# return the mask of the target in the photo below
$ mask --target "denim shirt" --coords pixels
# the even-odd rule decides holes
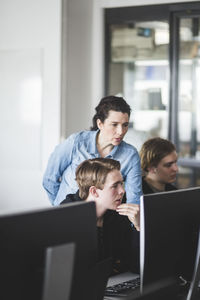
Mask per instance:
[[[53,205],[59,205],[65,198],[67,194],[76,193],[78,186],[75,179],[75,172],[78,165],[84,160],[94,158],[100,157],[96,144],[96,136],[99,131],[80,131],[82,132],[75,133],[69,136],[65,141],[58,145],[56,147],[49,159],[43,179],[43,185],[48,194],[49,199]],[[132,203],[139,203],[140,197],[142,193],[141,180],[141,171],[139,155],[135,147],[123,141],[117,146],[115,146],[106,158],[111,158],[119,161],[121,165],[121,171],[125,185],[125,187],[127,202]]]

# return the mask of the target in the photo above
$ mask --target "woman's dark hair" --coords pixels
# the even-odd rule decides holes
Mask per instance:
[[[94,116],[92,120],[92,125],[90,129],[91,130],[98,130],[97,121],[99,118],[102,123],[108,118],[109,111],[115,111],[125,113],[127,113],[130,118],[131,109],[129,105],[127,103],[122,97],[112,96],[108,96],[101,99],[98,105],[95,109],[96,110],[96,114]]]

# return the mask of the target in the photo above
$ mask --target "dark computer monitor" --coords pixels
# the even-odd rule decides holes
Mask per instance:
[[[197,252],[195,261],[195,265],[192,279],[191,283],[187,297],[187,300],[199,300],[200,298],[200,228],[199,230],[199,234],[198,241]]]
[[[162,279],[170,277],[179,278],[181,276],[188,281],[190,281],[192,277],[194,266],[197,245],[198,237],[198,229],[200,222],[200,188],[190,188],[168,192],[144,195],[141,200],[141,220],[140,245],[141,289],[144,291],[145,286]]]
[[[88,290],[89,281],[92,276],[90,272],[94,267],[96,263],[97,253],[96,213],[95,203],[78,202],[79,203],[67,204],[59,207],[55,207],[34,211],[2,216],[0,218],[0,279],[1,285],[0,294],[0,298],[6,300],[16,299],[25,300],[38,300],[42,299],[43,282],[44,277],[45,255],[47,248],[68,243],[75,243],[75,261],[73,271],[73,276],[70,299],[76,300],[79,299],[92,299],[90,292],[91,288]]]

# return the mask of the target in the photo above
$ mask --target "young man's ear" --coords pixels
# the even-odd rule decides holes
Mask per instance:
[[[149,173],[153,174],[157,173],[157,168],[154,166],[150,167],[149,166],[148,171]]]
[[[89,189],[89,194],[90,192],[91,196],[96,197],[94,198],[98,197],[98,192],[96,187],[95,186],[91,186]]]

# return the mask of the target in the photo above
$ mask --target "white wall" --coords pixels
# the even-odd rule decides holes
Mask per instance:
[[[43,206],[49,206],[49,202],[41,184],[42,180],[42,175],[50,152],[59,141],[60,135],[60,55],[61,33],[61,0],[0,0],[0,71],[1,85],[4,89],[0,93],[0,101],[1,105],[0,120],[5,122],[0,122],[1,139],[0,194],[0,213],[24,209],[30,209]],[[35,98],[31,90],[26,84],[26,92],[21,92],[22,86],[26,80],[31,78],[31,74],[35,74],[40,78],[41,88],[41,95]],[[32,120],[32,126],[28,128],[35,113],[36,119]],[[22,101],[24,108],[25,114],[22,113]],[[11,93],[12,89],[15,89],[16,93]],[[6,150],[2,150],[6,143]],[[5,115],[9,116],[5,121]],[[34,126],[37,121],[38,127]],[[15,157],[18,150],[19,155]],[[31,159],[35,160],[33,165]]]
[[[63,81],[62,110],[62,136],[63,138],[67,136],[71,133],[83,129],[88,129],[91,124],[91,102],[92,80],[92,42],[93,20],[93,0],[86,0],[82,1],[78,0],[63,0],[64,6],[63,17],[65,26],[63,28],[63,43],[64,49],[62,66],[65,68],[64,74],[65,78]]]

